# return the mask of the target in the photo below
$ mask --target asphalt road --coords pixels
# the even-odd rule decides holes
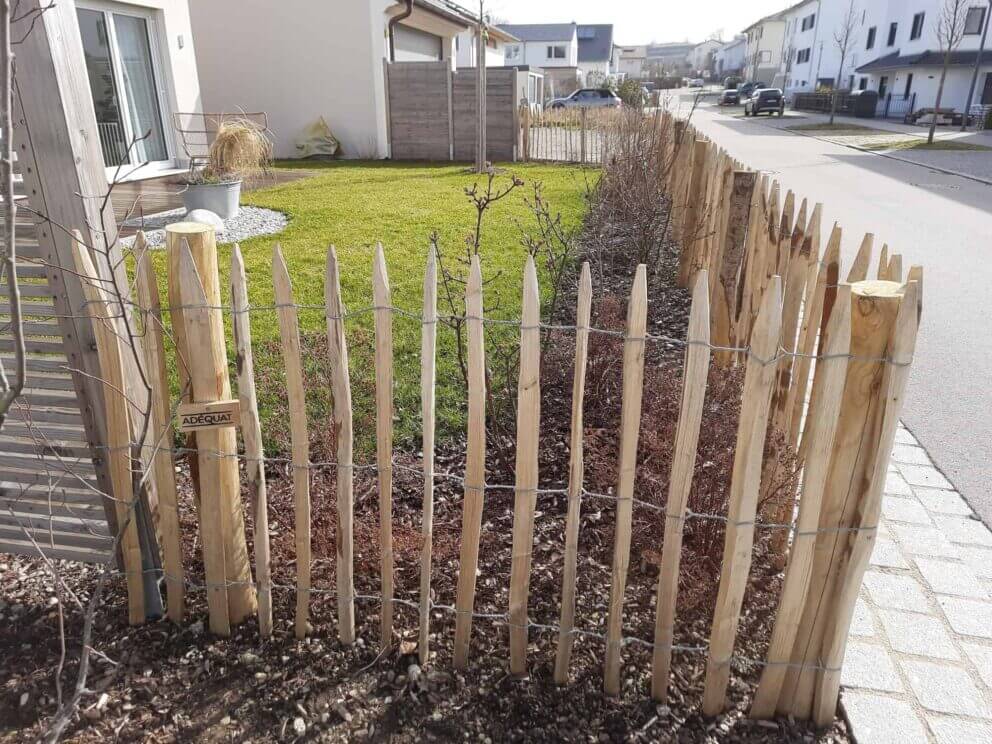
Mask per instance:
[[[729,117],[711,106],[700,106],[692,116],[696,126],[748,166],[775,174],[781,185],[813,203],[822,201],[824,240],[835,220],[843,227],[842,261],[849,266],[865,232],[874,232],[876,256],[882,244],[903,255],[903,266],[924,265],[924,309],[916,356],[903,413],[903,422],[928,450],[935,462],[989,526],[992,522],[992,318],[992,188],[982,183],[780,130],[759,120]]]

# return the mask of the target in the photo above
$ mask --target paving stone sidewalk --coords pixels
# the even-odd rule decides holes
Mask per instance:
[[[842,675],[842,703],[858,744],[985,744],[992,742],[992,532],[979,520],[908,430],[899,428],[890,464],[877,543],[857,606]]]

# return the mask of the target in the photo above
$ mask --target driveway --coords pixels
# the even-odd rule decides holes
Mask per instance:
[[[784,187],[813,202],[823,202],[824,234],[835,220],[844,228],[843,260],[849,265],[865,231],[876,235],[876,257],[882,243],[904,256],[904,266],[924,265],[924,316],[902,420],[986,523],[992,526],[992,364],[992,263],[989,259],[992,242],[992,187],[972,180],[942,173],[927,167],[852,149],[836,143],[783,131],[779,120],[743,119],[725,115],[712,106],[700,106],[692,116],[696,126],[747,165],[772,173]],[[927,152],[928,156],[974,154]]]

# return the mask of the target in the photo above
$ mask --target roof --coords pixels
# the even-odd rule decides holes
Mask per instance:
[[[928,50],[917,54],[901,55],[898,51],[878,58],[856,68],[858,73],[909,67],[943,67],[944,53],[938,50]],[[950,56],[950,66],[974,66],[977,56],[977,49],[968,51],[953,51]]]
[[[730,41],[724,43],[717,51],[726,51],[732,48],[741,44],[745,44],[747,40],[746,37],[741,36]]]
[[[665,57],[677,55],[688,55],[696,44],[683,42],[685,43],[675,43],[651,44],[647,45],[646,52],[647,57]]]
[[[786,15],[793,11],[806,5],[816,1],[817,0],[801,0],[797,2],[782,10],[768,15],[753,23],[744,29],[745,32],[765,22],[772,21],[778,21],[785,20]]]
[[[499,28],[520,40],[526,42],[564,41],[571,40],[576,29],[576,23],[560,23],[558,24],[501,24]]]
[[[578,62],[593,62],[609,60],[612,56],[613,42],[613,24],[581,24],[577,26],[578,48]]]

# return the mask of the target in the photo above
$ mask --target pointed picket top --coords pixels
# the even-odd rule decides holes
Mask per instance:
[[[888,246],[886,243],[882,248],[880,253],[876,275],[876,278],[880,280],[886,280],[888,277],[888,267],[889,263],[888,252]]]
[[[822,203],[817,202],[814,206],[805,230],[801,254],[806,257],[808,264],[812,266],[818,263],[820,250],[820,236],[822,216]],[[815,284],[815,274],[812,278],[811,284]]]
[[[803,198],[800,204],[800,207],[797,213],[793,230],[793,236],[800,235],[805,235],[809,227],[807,214],[808,210],[807,199]]]
[[[890,281],[903,282],[903,258],[901,254],[893,254],[888,263],[886,274],[886,278]]]
[[[918,318],[922,316],[923,291],[923,267],[919,265],[914,265],[910,267],[907,278],[907,283],[915,281],[917,284]]]
[[[787,190],[785,198],[783,203],[780,221],[780,235],[783,239],[787,240],[791,239],[794,221],[795,204],[795,196],[793,190]],[[794,222],[798,225],[798,219]]]
[[[871,260],[873,248],[874,236],[872,233],[866,233],[863,239],[858,252],[852,265],[847,277],[847,283],[852,284],[866,279]]]

